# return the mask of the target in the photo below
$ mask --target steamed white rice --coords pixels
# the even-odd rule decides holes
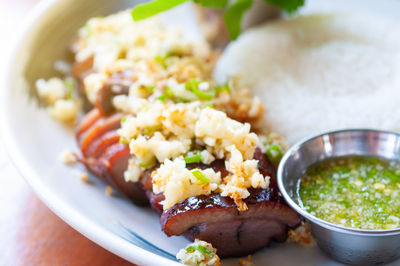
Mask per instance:
[[[245,33],[235,42],[229,45],[218,64],[215,73],[217,80],[223,82],[226,78],[235,74],[240,74],[246,83],[262,101],[266,106],[266,119],[269,129],[286,137],[290,144],[304,137],[326,130],[353,127],[366,127],[400,131],[400,25],[393,21],[365,15],[335,14],[337,15],[313,15],[278,21],[261,26]]]

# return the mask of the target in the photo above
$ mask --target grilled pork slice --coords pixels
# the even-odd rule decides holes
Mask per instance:
[[[124,172],[127,168],[129,159],[131,157],[128,146],[119,142],[119,137],[117,130],[120,126],[121,114],[115,114],[107,117],[101,116],[99,110],[95,109],[84,117],[78,126],[77,131],[77,138],[81,151],[82,156],[81,161],[87,168],[91,172],[95,175],[101,178],[118,189],[138,205],[148,205],[148,200],[140,182],[126,182],[124,178]]]
[[[242,256],[252,253],[265,246],[273,239],[277,241],[284,241],[287,237],[287,231],[288,227],[296,227],[300,222],[299,216],[282,201],[280,196],[276,190],[272,188],[264,189],[253,189],[250,196],[244,200],[248,207],[247,211],[238,211],[237,206],[231,198],[223,197],[219,194],[203,195],[189,198],[175,205],[163,213],[160,219],[163,231],[169,236],[183,234],[187,237],[192,240],[196,238],[209,242],[218,250],[218,255],[222,257],[235,256]]]
[[[134,71],[130,70],[123,70],[125,71],[114,73],[108,77],[104,84],[102,88],[98,91],[95,104],[96,108],[104,115],[109,115],[116,111],[112,103],[113,96],[124,94],[128,94],[130,86],[133,84],[136,75]]]
[[[212,244],[217,250],[218,255],[222,257],[237,256],[242,256],[252,253],[265,246],[273,239],[280,242],[286,240],[288,228],[297,226],[300,222],[300,218],[297,213],[287,206],[277,187],[275,175],[275,168],[262,153],[260,149],[256,149],[254,158],[259,160],[259,170],[265,176],[267,175],[271,176],[270,185],[267,189],[250,189],[250,196],[244,200],[248,207],[247,211],[238,211],[237,206],[231,198],[227,197],[223,197],[219,194],[203,195],[191,197],[176,204],[162,213],[160,220],[163,231],[169,236],[176,235],[184,235],[192,240],[196,238],[206,241]],[[213,168],[219,171],[224,175],[226,172],[225,166],[218,163]],[[160,198],[157,200],[150,201],[152,205],[155,201],[159,205]]]

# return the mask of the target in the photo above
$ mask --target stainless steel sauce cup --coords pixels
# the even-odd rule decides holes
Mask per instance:
[[[317,243],[322,250],[338,261],[348,264],[359,265],[373,265],[387,263],[400,257],[400,229],[373,230],[355,229],[333,224],[317,218],[301,208],[297,203],[296,187],[299,179],[309,166],[326,159],[350,155],[377,156],[392,160],[400,160],[400,134],[392,132],[362,129],[351,129],[324,133],[297,143],[286,152],[281,161],[278,168],[277,180],[281,193],[291,207],[311,223],[311,229]]]

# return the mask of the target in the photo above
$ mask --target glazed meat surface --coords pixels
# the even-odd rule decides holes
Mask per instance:
[[[272,239],[280,242],[286,240],[288,228],[297,226],[300,222],[299,216],[291,209],[287,205],[281,195],[277,186],[274,167],[260,149],[255,149],[254,158],[258,160],[258,167],[262,175],[270,177],[270,186],[266,189],[250,189],[250,196],[244,200],[248,207],[247,211],[239,211],[232,198],[224,197],[219,194],[201,195],[188,198],[164,211],[161,203],[164,199],[163,194],[153,194],[152,187],[151,172],[159,166],[157,165],[143,173],[140,182],[126,182],[124,178],[124,172],[127,168],[128,161],[131,156],[127,145],[119,143],[119,137],[116,130],[119,128],[122,115],[117,113],[106,117],[99,110],[95,109],[85,116],[77,128],[77,139],[81,149],[82,156],[81,160],[91,172],[100,177],[117,188],[135,203],[141,205],[150,204],[154,211],[160,215],[160,221],[162,229],[168,236],[183,235],[192,240],[196,238],[209,242],[218,250],[218,254],[222,257],[248,255],[267,245]],[[187,164],[187,168],[211,168],[221,173],[221,177],[226,177],[229,173],[225,167],[224,160],[215,160],[209,165],[198,163]]]

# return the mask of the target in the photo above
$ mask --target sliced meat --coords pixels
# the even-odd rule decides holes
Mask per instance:
[[[148,200],[140,182],[126,182],[124,178],[124,173],[128,166],[128,161],[131,156],[127,145],[119,143],[119,136],[116,130],[120,127],[120,122],[122,114],[117,113],[108,117],[101,116],[99,110],[95,109],[84,117],[78,126],[77,133],[77,139],[81,150],[82,156],[81,161],[93,174],[101,178],[118,189],[138,205],[148,205]]]
[[[217,250],[218,255],[222,257],[232,257],[245,256],[255,252],[262,247],[267,246],[272,238],[273,239],[282,242],[286,239],[287,231],[287,226],[279,221],[252,217],[245,219],[239,219],[221,222],[221,221],[210,223],[204,223],[189,229],[185,234],[186,237],[193,241],[195,238],[210,242]]]
[[[231,198],[223,197],[219,194],[203,195],[187,198],[164,211],[160,202],[164,200],[164,194],[153,194],[152,187],[151,172],[159,166],[145,171],[141,178],[140,182],[126,182],[124,178],[124,172],[127,168],[129,159],[131,157],[128,146],[118,142],[118,135],[115,130],[120,126],[121,113],[106,117],[99,113],[93,112],[86,116],[78,128],[77,138],[81,148],[83,156],[82,161],[92,173],[102,178],[117,188],[137,204],[142,205],[150,203],[153,209],[161,215],[160,220],[162,229],[168,236],[177,235],[184,235],[190,239],[198,238],[211,243],[218,250],[218,254],[222,257],[247,255],[267,245],[271,239],[278,241],[284,241],[287,237],[287,229],[299,225],[300,217],[291,209],[287,206],[278,189],[275,175],[276,169],[267,159],[260,149],[256,149],[254,156],[259,162],[257,167],[264,176],[270,176],[270,186],[266,189],[250,189],[250,196],[244,200],[248,207],[247,211],[238,211],[237,206]],[[224,160],[216,160],[209,165],[198,163],[188,164],[187,168],[212,168],[224,177],[228,175],[225,165]]]
[[[119,113],[113,115],[108,117],[101,117],[94,122],[88,129],[81,133],[78,137],[78,143],[81,149],[82,153],[85,157],[89,156],[89,149],[93,143],[95,143],[101,136],[110,131],[120,128],[121,119],[123,115]]]
[[[93,125],[97,120],[101,118],[101,115],[98,109],[94,108],[83,117],[79,122],[76,128],[76,135],[78,139],[80,135]]]
[[[104,86],[100,89],[97,95],[95,106],[100,111],[102,115],[109,115],[116,111],[112,103],[113,96],[124,94],[128,94],[129,88],[133,83],[135,76],[135,72],[131,70],[124,70],[124,71],[112,74],[106,81]]]
[[[275,174],[275,168],[267,161],[266,156],[262,154],[261,150],[257,149],[255,153],[254,158],[259,160],[259,170],[264,176],[268,175],[271,177],[270,186],[266,189],[250,189],[250,196],[244,200],[249,209],[245,211],[238,211],[237,206],[231,198],[227,197],[223,197],[219,194],[203,195],[191,197],[176,204],[162,213],[160,220],[163,231],[169,236],[176,235],[184,235],[191,239],[197,238],[209,242],[218,250],[218,254],[222,257],[247,255],[267,245],[271,239],[279,241],[284,241],[287,237],[287,228],[297,226],[300,222],[300,218],[297,213],[288,207],[280,193],[276,183]]]
[[[279,199],[278,192],[270,188],[265,190],[261,189],[251,190],[251,196],[244,200],[248,207],[248,211],[238,211],[237,206],[231,198],[223,197],[219,194],[203,195],[189,198],[175,205],[166,211],[161,216],[161,227],[168,236],[184,234],[191,239],[197,238],[209,242],[218,250],[218,254],[222,257],[231,256],[240,256],[252,253],[268,244],[271,238],[280,241],[284,241],[287,236],[287,228],[297,226],[300,222],[300,216]]]
[[[105,133],[95,141],[91,142],[87,150],[87,156],[96,158],[100,156],[108,147],[114,144],[119,142],[120,138],[119,134],[118,134],[117,130],[112,130]]]

